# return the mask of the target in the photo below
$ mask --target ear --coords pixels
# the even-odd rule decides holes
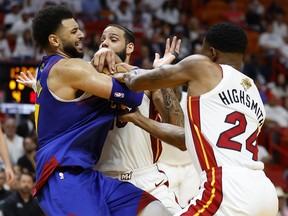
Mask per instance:
[[[50,44],[55,47],[58,47],[60,43],[60,41],[57,35],[53,34],[50,34],[48,38]]]
[[[214,47],[210,47],[211,55],[211,60],[214,62],[216,62],[218,58],[218,54],[215,48]]]
[[[126,47],[126,52],[127,54],[131,54],[134,50],[134,44],[132,43],[128,43]]]

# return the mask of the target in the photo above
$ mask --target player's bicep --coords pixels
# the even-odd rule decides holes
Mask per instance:
[[[205,62],[207,61],[207,58],[203,56],[197,55],[192,55],[194,56],[190,56],[184,59],[178,63],[178,70],[175,76],[179,75],[179,79],[180,79],[185,83],[189,82],[189,81],[198,79],[198,76],[201,76],[201,71],[203,71],[204,63]]]
[[[111,77],[108,76],[98,72],[92,65],[87,62],[81,61],[80,61],[75,64],[67,67],[70,69],[66,69],[67,73],[69,73],[68,77],[70,77],[68,81],[70,86],[75,89],[79,89],[83,91],[94,95],[103,98],[108,99],[110,95],[112,87],[112,81]]]
[[[101,73],[99,73],[96,71],[92,72],[94,73],[89,73],[89,75],[88,76],[80,77],[82,78],[78,80],[78,84],[77,85],[80,90],[81,88],[81,90],[89,93],[102,98],[108,99],[110,96],[112,88],[112,78],[108,76]]]

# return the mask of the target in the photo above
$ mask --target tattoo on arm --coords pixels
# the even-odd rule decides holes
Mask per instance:
[[[184,126],[184,116],[183,111],[180,105],[179,101],[174,92],[172,89],[168,88],[169,89],[161,89],[162,97],[163,95],[164,109],[165,110],[164,112],[165,118],[167,122],[178,126]]]
[[[164,105],[165,109],[170,109],[172,105],[172,97],[170,93],[169,94],[169,89],[161,89],[162,97],[163,95]]]

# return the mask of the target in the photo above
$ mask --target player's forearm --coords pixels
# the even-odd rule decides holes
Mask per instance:
[[[153,97],[153,101],[158,111],[159,112],[163,122],[175,125],[177,126],[184,127],[184,114],[178,99],[172,88],[165,88],[167,89],[162,89],[154,91],[152,95]]]
[[[142,103],[143,95],[144,94],[143,92],[137,93],[132,91],[125,86],[125,84],[121,83],[120,83],[113,78],[112,77],[112,82],[113,84],[111,92],[109,99],[110,100],[117,103],[125,105],[131,108],[134,108],[138,106]]]
[[[137,126],[143,129],[155,137],[173,146],[178,148],[183,151],[187,150],[185,143],[185,139],[184,128],[166,123],[161,123],[145,117],[143,115],[139,114],[134,117],[132,122]]]
[[[170,65],[164,65],[164,66],[157,68],[149,70],[140,69],[127,73],[124,78],[125,83],[129,89],[130,89],[137,92],[145,90],[154,90],[162,88],[166,88],[173,87],[174,83],[170,81],[170,78],[173,74],[172,66]],[[165,80],[165,82],[162,81]]]

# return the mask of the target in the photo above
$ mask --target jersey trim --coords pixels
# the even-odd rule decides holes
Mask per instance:
[[[210,144],[201,132],[200,113],[200,97],[193,97],[189,96],[188,99],[188,110],[189,120],[193,138],[194,143],[196,151],[199,161],[202,170],[208,170],[212,168],[210,167],[217,167],[217,164],[215,156],[212,148]]]
[[[204,186],[205,189],[202,195],[202,199],[196,200],[196,205],[190,205],[188,209],[185,213],[181,214],[181,216],[210,216],[215,214],[219,208],[221,204],[223,199],[222,180],[222,168],[220,167],[213,167],[211,170],[207,171],[206,178],[207,176],[207,180]]]
[[[151,144],[151,148],[153,153],[153,163],[156,163],[158,160],[162,152],[162,142],[154,136],[150,135]],[[150,101],[150,105],[149,118],[154,120],[160,122],[159,114],[155,106],[152,101],[151,99]]]
[[[32,191],[32,195],[35,196],[36,196],[37,192],[41,189],[46,182],[50,176],[54,171],[57,166],[59,166],[59,164],[57,160],[54,156],[52,156],[49,162],[46,162],[43,168],[39,179],[36,183]]]

